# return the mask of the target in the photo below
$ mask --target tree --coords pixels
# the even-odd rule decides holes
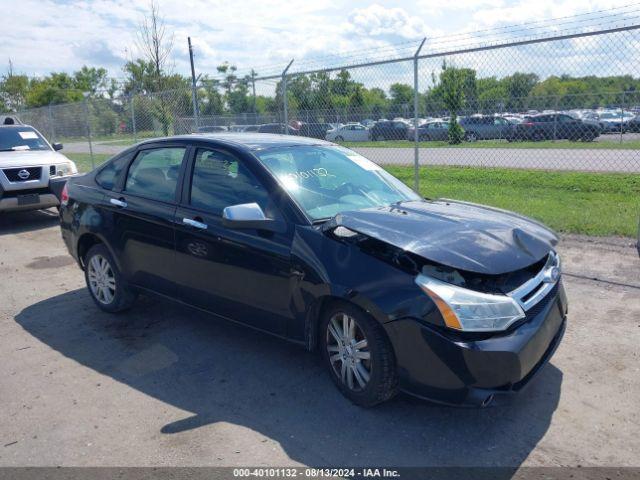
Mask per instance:
[[[29,85],[29,78],[25,75],[16,75],[13,71],[13,65],[10,59],[7,73],[0,79],[0,110],[7,112],[15,112],[20,110],[25,106],[27,93]]]
[[[526,104],[526,99],[539,81],[539,77],[535,74],[531,73],[523,73],[517,72],[512,75],[504,78],[503,80],[508,98],[506,104],[506,109],[518,111],[524,109]]]
[[[149,14],[141,22],[138,33],[138,46],[143,56],[142,62],[138,61],[138,65],[142,66],[142,73],[150,74],[151,87],[153,92],[161,92],[167,88],[167,82],[169,66],[168,62],[173,46],[173,35],[167,35],[164,20],[155,1],[151,0]],[[170,106],[166,98],[162,94],[157,97],[153,110],[154,115],[160,122],[165,136],[169,135],[169,127],[173,120]]]
[[[442,88],[444,104],[450,113],[450,118],[448,135],[450,144],[458,144],[462,142],[463,136],[463,131],[457,120],[457,114],[463,108],[465,103],[464,86],[464,75],[461,70],[454,68],[447,67],[443,64],[443,69],[440,75],[440,81]]]

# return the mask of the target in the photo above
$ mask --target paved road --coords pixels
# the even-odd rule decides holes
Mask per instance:
[[[640,436],[638,361],[640,354],[640,296],[632,284],[640,284],[640,262],[628,239],[625,245],[565,240],[561,245],[565,272],[607,279],[600,282],[565,276],[570,305],[567,333],[555,356],[523,393],[484,410],[447,408],[402,397],[368,411],[352,405],[338,393],[316,357],[297,347],[165,301],[143,297],[130,313],[114,316],[99,312],[86,292],[83,276],[63,247],[55,214],[37,213],[0,216],[0,401],[0,466],[50,465],[111,466],[214,465],[223,466],[347,465],[434,466],[639,466]]]
[[[508,148],[421,148],[419,159],[421,165],[445,165],[544,169],[555,170],[640,173],[640,150],[588,149],[530,149]],[[354,149],[378,164],[414,165],[414,148],[384,148],[367,147]],[[123,150],[125,146],[114,145],[105,142],[92,145],[94,153],[113,155]],[[65,151],[72,153],[89,153],[89,148],[87,142],[73,142],[65,144]]]

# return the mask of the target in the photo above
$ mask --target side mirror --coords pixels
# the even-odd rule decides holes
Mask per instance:
[[[285,229],[283,223],[266,217],[260,206],[256,203],[248,203],[246,204],[241,204],[225,207],[222,214],[222,225],[228,228],[241,229],[253,229],[276,232],[281,232]]]
[[[56,151],[62,150],[63,148],[63,144],[58,142],[52,144],[52,148]]]

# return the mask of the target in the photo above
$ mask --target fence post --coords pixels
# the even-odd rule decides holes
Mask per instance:
[[[195,131],[198,131],[199,125],[197,95],[196,81],[194,65],[193,54],[193,50],[190,37],[188,37],[188,43],[190,60],[192,83],[192,95],[193,111],[195,127]]]
[[[287,73],[290,67],[294,60],[292,59],[282,73],[282,84],[283,106],[283,114],[285,135],[289,135],[288,124],[288,111],[287,88]]]
[[[254,118],[253,123],[258,123],[256,117],[256,90],[255,85],[256,73],[252,68],[251,73],[252,86],[253,106],[253,110]]]
[[[556,140],[557,134],[557,124],[558,110],[559,96],[556,96],[554,107],[554,119],[553,138],[553,142],[557,141]]]
[[[134,105],[135,95],[134,90],[130,95],[130,109],[132,126],[132,130],[134,141],[134,143],[137,143],[137,131],[136,124],[135,109]]]
[[[52,143],[56,140],[55,127],[53,120],[52,111],[52,106],[50,102],[48,105],[48,120],[51,138]]]
[[[625,93],[627,93],[623,91],[622,93],[622,97],[620,119],[620,128],[619,143],[623,143],[623,138],[624,118],[624,113],[625,97]]]
[[[414,189],[419,195],[419,132],[418,128],[419,106],[418,77],[418,57],[423,46],[426,40],[424,37],[414,55]]]
[[[88,103],[88,94],[85,94],[83,103],[85,118],[85,123],[89,146],[92,169],[95,168],[95,163],[92,145],[92,141],[91,132],[89,112]]]

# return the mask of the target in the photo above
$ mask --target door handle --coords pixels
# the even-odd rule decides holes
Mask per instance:
[[[127,202],[123,199],[110,198],[109,202],[111,204],[121,208],[126,208],[127,206]]]
[[[193,219],[187,218],[183,218],[182,220],[183,224],[191,226],[198,229],[204,230],[208,228],[208,225],[200,221]]]

